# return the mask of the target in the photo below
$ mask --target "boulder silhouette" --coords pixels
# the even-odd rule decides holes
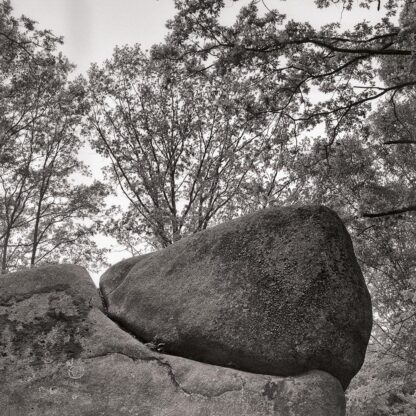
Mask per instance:
[[[104,314],[99,295],[86,271],[81,267],[69,265],[43,267],[0,277],[0,414],[6,416],[97,416],[159,416],[163,415],[178,416],[265,416],[344,416],[345,400],[340,382],[326,372],[314,371],[295,377],[284,378],[246,373],[241,371],[199,363],[184,358],[164,355],[151,350],[120,328]]]
[[[254,213],[189,236],[162,250],[123,261],[110,268],[100,279],[100,286],[110,317],[145,342],[161,345],[168,353],[216,365],[230,367],[250,372],[283,376],[295,375],[311,370],[323,370],[338,378],[345,389],[362,365],[372,326],[371,300],[356,258],[348,232],[336,213],[322,206],[272,208]]]

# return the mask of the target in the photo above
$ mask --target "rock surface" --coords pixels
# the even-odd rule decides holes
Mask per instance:
[[[212,228],[179,241],[163,250],[123,261],[109,269],[100,279],[100,287],[111,317],[146,342],[163,343],[166,352],[203,362],[258,373],[288,376],[315,369],[326,371],[339,379],[345,389],[362,365],[372,326],[372,317],[370,296],[354,254],[350,238],[342,222],[334,212],[324,207],[307,206],[264,210]]]
[[[315,371],[296,377],[283,378],[249,373],[200,363],[179,357],[168,356],[152,351],[121,329],[103,313],[99,297],[85,270],[77,266],[62,265],[41,268],[7,275],[0,279],[0,415],[9,416],[128,416],[306,416],[344,416],[344,396],[340,382],[325,372]]]

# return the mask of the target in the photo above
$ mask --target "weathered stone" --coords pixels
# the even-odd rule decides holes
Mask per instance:
[[[99,297],[85,270],[78,266],[47,266],[46,267],[8,275],[0,279],[0,414],[6,416],[115,416],[267,416],[343,416],[345,404],[340,382],[327,373],[315,371],[296,377],[283,378],[249,373],[200,363],[179,357],[167,356],[150,350],[107,318],[101,309]]]
[[[339,217],[332,211],[324,207],[309,206],[264,210],[212,228],[183,239],[163,250],[121,262],[109,269],[101,278],[100,287],[108,308],[108,315],[145,341],[163,343],[166,352],[200,361],[257,373],[280,375],[292,375],[315,369],[326,371],[338,378],[345,389],[362,365],[372,326],[371,302],[362,274],[356,260],[350,238]]]

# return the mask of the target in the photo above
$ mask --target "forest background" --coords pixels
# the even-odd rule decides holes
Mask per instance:
[[[347,392],[349,415],[416,415],[416,254],[415,249],[416,217],[415,112],[416,96],[416,2],[409,0],[319,0],[307,2],[315,14],[332,8],[359,19],[355,24],[341,25],[339,15],[324,26],[290,18],[278,11],[281,1],[225,2],[218,0],[176,0],[174,14],[168,23],[166,39],[146,50],[134,43],[116,47],[111,57],[79,73],[62,53],[63,39],[25,16],[17,17],[8,1],[0,0],[0,263],[2,273],[49,262],[73,262],[98,273],[109,261],[109,241],[116,241],[125,257],[167,246],[183,237],[213,225],[264,207],[316,202],[331,207],[342,217],[353,239],[355,250],[372,296],[375,322],[366,362]],[[81,157],[86,148],[97,153],[104,170],[98,176]],[[227,7],[232,3],[236,9],[231,15]]]

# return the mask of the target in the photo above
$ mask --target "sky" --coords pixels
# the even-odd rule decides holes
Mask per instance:
[[[15,15],[24,14],[39,22],[40,27],[51,29],[55,34],[64,36],[63,52],[71,61],[77,65],[79,72],[86,72],[91,62],[100,62],[111,56],[113,48],[117,45],[141,43],[144,48],[148,48],[154,43],[162,42],[166,32],[165,21],[174,15],[174,9],[173,0],[11,0]]]
[[[100,63],[111,57],[114,47],[119,45],[140,43],[144,49],[150,48],[152,44],[163,42],[167,30],[165,26],[166,21],[175,15],[174,0],[11,0],[15,15],[19,16],[23,14],[37,21],[40,28],[52,30],[56,35],[64,36],[64,44],[60,50],[77,66],[76,73],[85,74],[92,62]],[[381,12],[377,12],[375,7],[369,10],[357,9],[353,12],[343,11],[341,5],[322,10],[316,8],[311,0],[259,0],[259,8],[265,12],[267,8],[275,8],[289,17],[299,21],[307,21],[316,27],[334,21],[340,22],[343,27],[350,27],[355,23],[364,19],[376,22],[381,16]],[[101,178],[101,168],[107,163],[89,147],[85,147],[80,155],[81,159],[90,166],[94,178]],[[248,0],[233,1],[226,0],[226,5],[222,19],[223,23],[231,24],[241,5],[248,4]],[[123,258],[130,257],[129,253],[116,246],[112,239],[100,237],[99,242],[101,246],[114,246],[108,260],[113,264]],[[101,273],[93,273],[93,279],[96,284]],[[120,195],[110,202],[117,203],[117,198],[122,201]]]

